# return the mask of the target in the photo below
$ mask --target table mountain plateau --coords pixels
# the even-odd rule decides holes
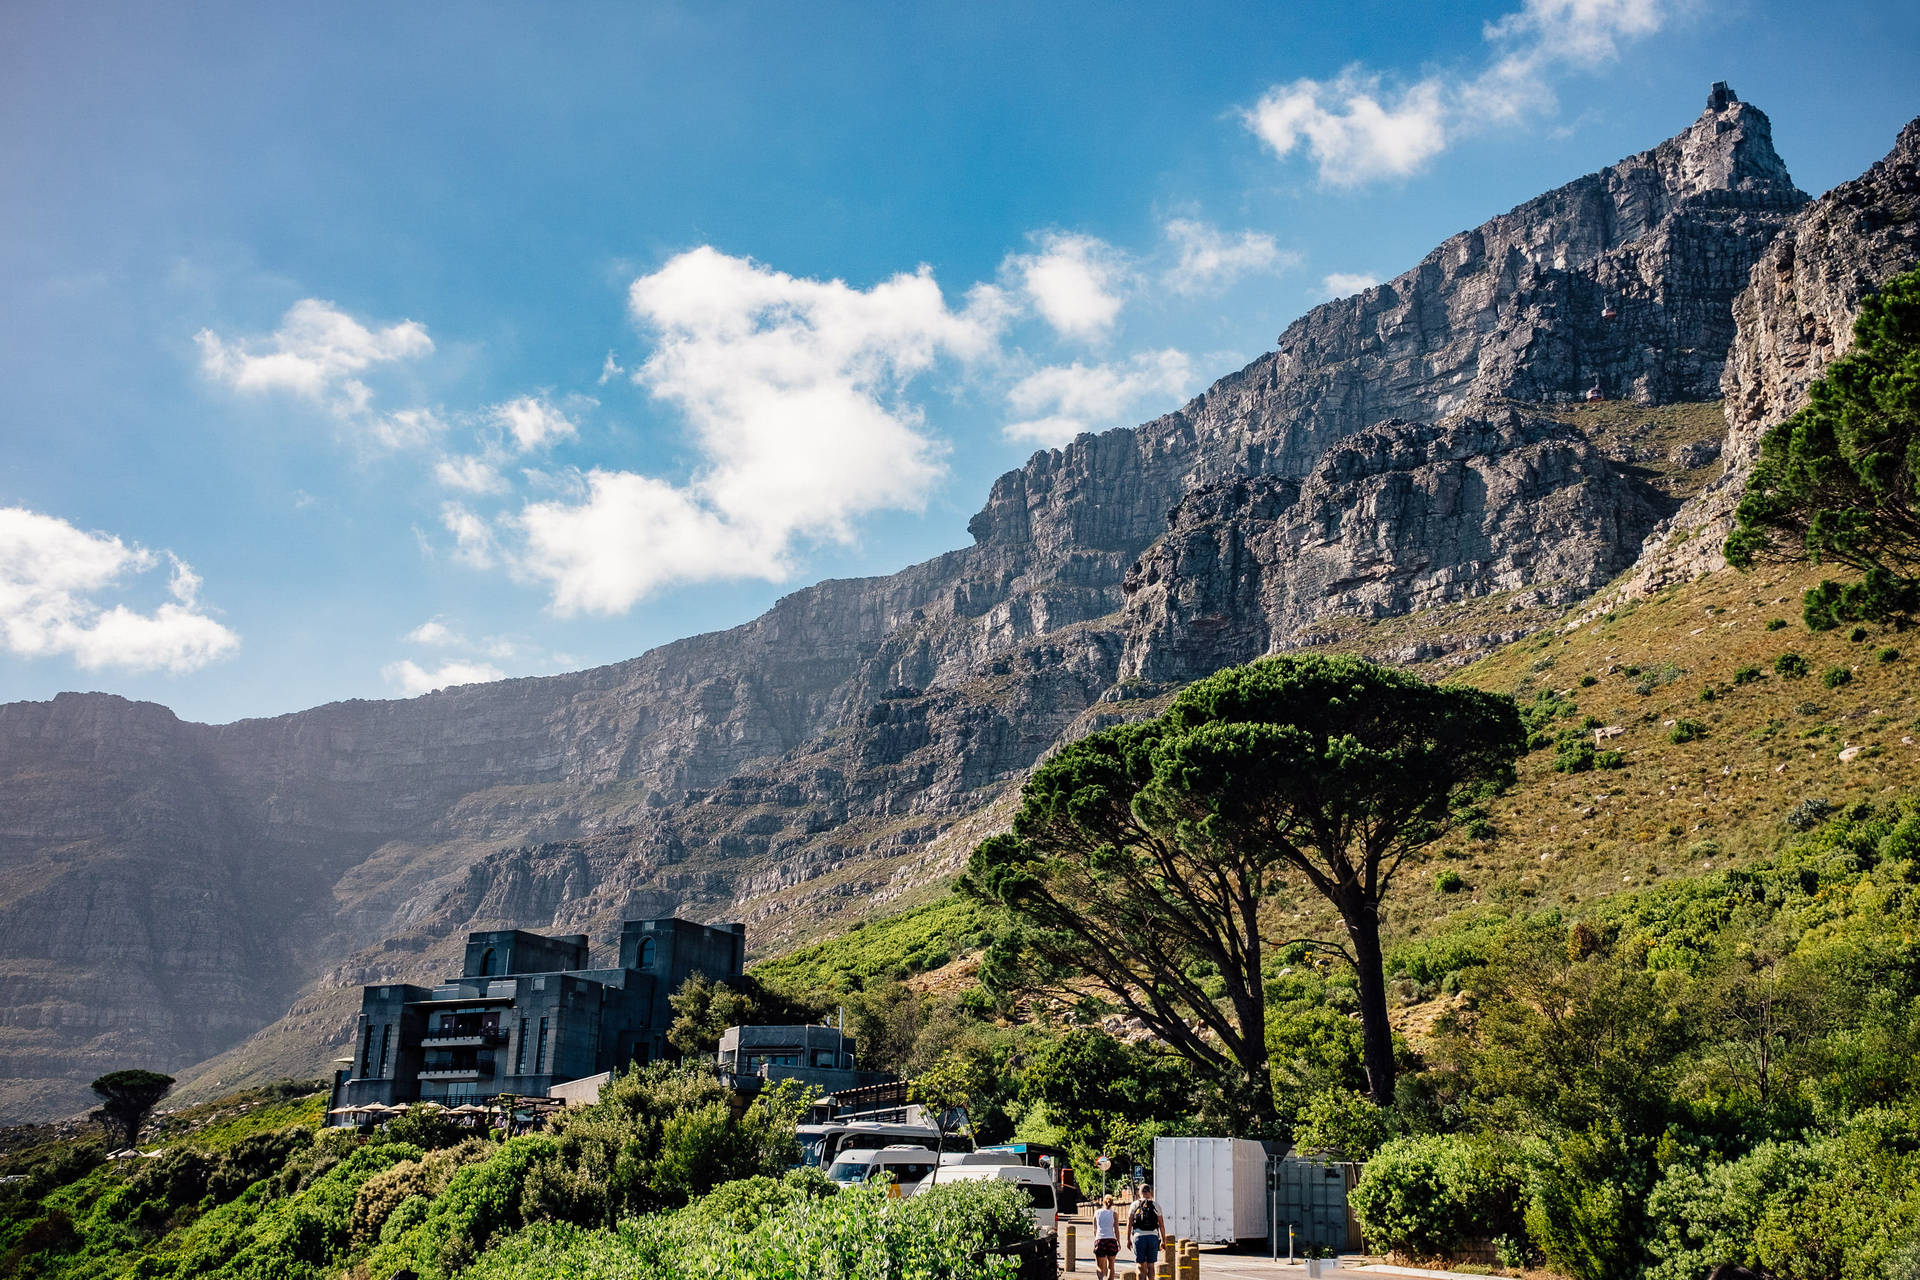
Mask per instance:
[[[1153,706],[1172,687],[1221,665],[1304,644],[1341,643],[1399,660],[1444,666],[1546,624],[1608,584],[1647,587],[1712,565],[1672,554],[1673,531],[1716,518],[1761,430],[1789,411],[1844,338],[1862,294],[1915,262],[1920,123],[1870,174],[1810,203],[1773,150],[1767,116],[1718,87],[1705,112],[1676,137],[1453,237],[1397,279],[1313,309],[1280,335],[1277,347],[1170,415],[1042,452],[998,480],[970,527],[975,544],[879,579],[823,582],[785,597],[759,619],[587,672],[453,688],[406,701],[355,701],[219,726],[183,723],[162,707],[95,693],[0,706],[0,1117],[30,1118],[77,1109],[93,1074],[122,1065],[185,1069],[191,1086],[318,1070],[346,1034],[360,982],[440,974],[464,930],[505,924],[594,934],[636,913],[744,919],[760,953],[936,883],[1004,814],[1025,770],[1056,742]]]

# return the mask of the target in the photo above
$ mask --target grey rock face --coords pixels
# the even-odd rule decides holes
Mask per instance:
[[[1386,422],[1335,443],[1303,483],[1268,477],[1221,482],[1191,494],[1171,515],[1171,529],[1129,576],[1122,676],[1158,683],[1186,682],[1249,656],[1296,647],[1305,628],[1329,614],[1375,618],[1404,614],[1473,596],[1529,588],[1535,604],[1560,605],[1581,599],[1629,564],[1653,515],[1646,496],[1569,427],[1508,410],[1483,416],[1463,412],[1436,424]]]
[[[1638,596],[1724,566],[1720,551],[1763,435],[1805,405],[1808,389],[1831,361],[1846,353],[1862,301],[1887,281],[1920,265],[1920,119],[1905,126],[1890,153],[1861,177],[1842,184],[1805,208],[1750,269],[1746,287],[1733,302],[1734,335],[1723,375],[1727,432],[1722,454],[1728,463],[1720,479],[1651,533],[1625,594]],[[1681,529],[1693,534],[1681,542],[1668,541]]]
[[[1733,331],[1731,304],[1769,240],[1802,206],[1758,109],[1722,98],[1678,137],[1452,237],[1402,277],[1303,315],[1267,354],[1169,416],[1043,452],[999,479],[970,527],[975,544],[883,578],[823,582],[788,596],[755,621],[588,672],[454,689],[403,702],[350,702],[224,726],[186,725],[161,708],[94,694],[0,708],[0,1117],[83,1104],[85,1079],[112,1066],[183,1067],[279,1016],[318,1066],[342,1023],[323,996],[330,985],[435,974],[450,936],[493,924],[592,931],[633,912],[750,920],[757,949],[826,914],[861,911],[951,867],[1035,760],[1056,742],[1127,714],[1125,694],[1140,681],[1177,681],[1300,639],[1316,618],[1380,616],[1510,588],[1552,602],[1575,599],[1617,571],[1657,513],[1574,432],[1495,401],[1569,402],[1591,387],[1652,402],[1713,396]]]

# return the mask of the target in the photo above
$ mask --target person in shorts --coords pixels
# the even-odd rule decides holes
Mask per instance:
[[[1118,1236],[1118,1219],[1112,1195],[1104,1195],[1094,1215],[1095,1233],[1093,1249],[1097,1276],[1102,1280],[1113,1280],[1116,1259],[1121,1245]]]
[[[1129,1241],[1134,1251],[1137,1266],[1150,1269],[1158,1260],[1164,1227],[1163,1216],[1153,1197],[1153,1187],[1143,1185],[1140,1190],[1140,1197],[1134,1204],[1127,1221]]]

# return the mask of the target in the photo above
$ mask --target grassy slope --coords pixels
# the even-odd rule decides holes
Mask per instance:
[[[1919,633],[1909,638],[1875,628],[1867,640],[1852,642],[1847,631],[1812,635],[1798,622],[1799,595],[1819,573],[1796,569],[1715,574],[1570,630],[1551,630],[1508,645],[1449,678],[1531,700],[1541,689],[1558,693],[1578,708],[1553,727],[1571,728],[1590,715],[1626,731],[1604,744],[1623,753],[1623,768],[1555,773],[1551,747],[1521,761],[1518,785],[1491,805],[1492,838],[1442,841],[1397,884],[1385,918],[1390,942],[1412,942],[1479,916],[1538,906],[1580,904],[1670,878],[1695,875],[1769,854],[1789,835],[1783,817],[1807,797],[1843,805],[1859,799],[1920,791]],[[951,948],[963,907],[938,898],[927,906],[869,923],[755,969],[783,986],[831,990],[853,976],[913,973]],[[1310,894],[1281,895],[1276,908],[1294,933],[1331,934],[1335,921]],[[1773,672],[1773,661],[1787,651],[1806,658],[1812,674],[1790,680]],[[1705,733],[1692,741],[1672,742],[1669,721],[1697,720]],[[1831,667],[1847,667],[1851,682],[1829,689],[1821,675]],[[1449,868],[1461,876],[1463,888],[1442,893],[1435,878]],[[1734,672],[1757,665],[1763,678],[1735,685]],[[1885,646],[1913,650],[1892,663],[1876,660]],[[1837,757],[1849,745],[1864,749],[1847,763]],[[1710,685],[1716,700],[1699,700]]]

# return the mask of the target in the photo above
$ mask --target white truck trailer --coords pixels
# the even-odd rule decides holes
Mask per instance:
[[[1155,1198],[1166,1215],[1169,1236],[1209,1243],[1231,1243],[1264,1239],[1268,1234],[1267,1152],[1260,1142],[1240,1139],[1189,1137],[1161,1137],[1154,1140],[1153,1179]]]

